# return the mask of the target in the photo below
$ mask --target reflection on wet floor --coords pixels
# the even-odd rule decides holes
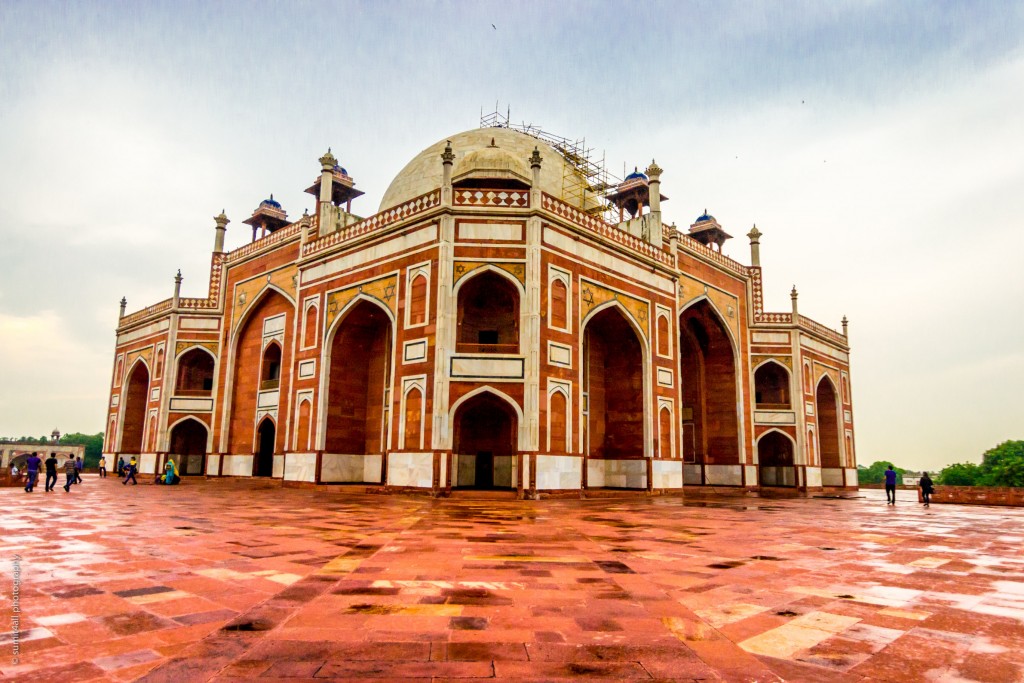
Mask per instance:
[[[898,681],[1020,681],[1024,662],[1024,510],[937,505],[925,511],[909,499],[889,508],[878,491],[852,497],[742,496],[723,489],[679,497],[527,501],[366,495],[355,490],[294,489],[250,481],[190,481],[172,492],[155,486],[121,487],[89,477],[72,495],[30,497],[17,490],[0,490],[6,512],[0,542],[4,558],[21,557],[19,663],[0,659],[0,675],[22,681],[308,679],[428,678],[746,680]],[[14,635],[0,633],[0,647],[11,648]],[[8,579],[3,606],[12,606]]]

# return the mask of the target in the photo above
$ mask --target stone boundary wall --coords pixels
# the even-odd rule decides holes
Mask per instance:
[[[955,486],[935,485],[935,491],[931,497],[931,503],[944,503],[1024,507],[1024,488],[971,486]],[[920,490],[918,490],[918,501],[922,500]]]

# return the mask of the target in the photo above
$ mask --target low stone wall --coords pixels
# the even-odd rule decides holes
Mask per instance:
[[[1024,506],[1024,488],[969,486],[955,486],[935,485],[935,491],[931,496],[931,503],[946,503],[1003,506]],[[918,501],[922,500],[920,490],[918,490]]]

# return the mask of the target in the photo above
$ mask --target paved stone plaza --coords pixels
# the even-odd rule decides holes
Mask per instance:
[[[181,487],[123,486],[115,479],[88,478],[70,494],[1,489],[4,624],[12,614],[12,572],[20,564],[20,664],[12,665],[12,634],[3,633],[0,675],[22,681],[225,681],[257,677],[296,680],[430,679],[624,679],[763,681],[1020,681],[1024,668],[1024,510],[946,505],[924,510],[910,498],[888,508],[878,492],[861,492],[856,499],[772,499],[732,496],[559,500],[449,499],[363,494],[361,489],[283,489],[275,482],[189,480]]]

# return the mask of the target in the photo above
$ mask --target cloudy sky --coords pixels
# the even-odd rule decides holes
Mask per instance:
[[[294,217],[313,203],[302,191],[318,174],[317,158],[330,146],[367,194],[353,211],[371,215],[391,179],[411,157],[437,139],[478,125],[480,112],[510,107],[512,118],[569,137],[586,139],[617,173],[655,158],[663,169],[666,219],[686,226],[707,207],[734,236],[726,253],[749,263],[746,233],[755,221],[761,232],[768,309],[787,311],[792,284],[800,291],[800,312],[837,329],[844,313],[849,317],[859,461],[886,459],[914,469],[978,459],[984,450],[1006,439],[1024,439],[1024,15],[1022,2],[638,2],[99,2],[0,1],[0,388],[0,436],[102,431],[119,299],[127,295],[131,311],[170,296],[178,267],[185,277],[184,296],[204,296],[216,213],[229,214],[228,247],[246,242],[245,216],[271,192]]]

